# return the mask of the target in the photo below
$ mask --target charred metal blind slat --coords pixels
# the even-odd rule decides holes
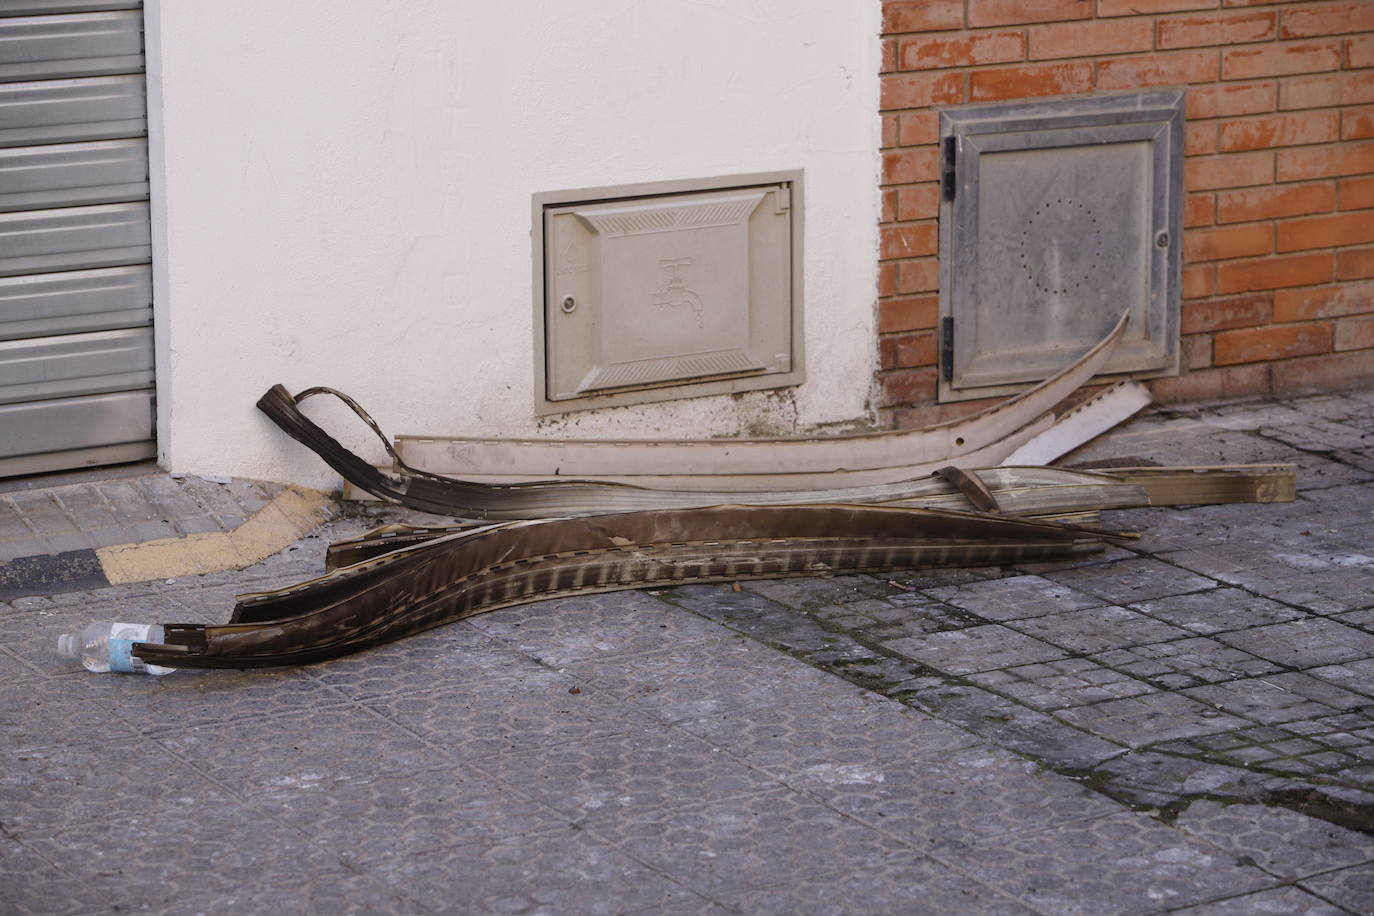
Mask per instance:
[[[141,3],[92,0],[1,0],[0,5],[0,477],[153,455],[153,365],[145,89]]]

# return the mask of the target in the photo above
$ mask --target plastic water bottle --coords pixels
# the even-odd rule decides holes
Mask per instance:
[[[152,675],[165,675],[177,669],[145,663],[131,654],[132,646],[135,642],[162,643],[165,631],[161,625],[135,624],[107,621],[98,621],[90,624],[79,635],[65,634],[58,638],[58,651],[62,656],[72,658],[79,657],[86,670],[97,673],[116,672],[140,673]]]

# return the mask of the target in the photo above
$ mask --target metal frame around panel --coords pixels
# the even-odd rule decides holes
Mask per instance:
[[[804,170],[798,169],[769,172],[546,192],[532,194],[531,222],[533,323],[532,328],[534,373],[533,409],[536,416],[552,416],[605,407],[624,406],[800,385],[805,381],[803,256],[804,224]],[[598,204],[655,197],[685,195],[710,191],[726,191],[781,184],[790,186],[791,275],[790,322],[792,365],[791,372],[739,376],[695,382],[668,382],[661,385],[559,401],[547,399],[547,292],[545,283],[547,218],[548,209],[573,204]]]
[[[1123,373],[1103,373],[1104,377],[1146,378],[1177,374],[1179,367],[1179,314],[1181,283],[1184,115],[1184,91],[1172,90],[1123,95],[979,106],[940,112],[941,145],[954,142],[954,196],[942,192],[940,209],[939,318],[954,318],[954,278],[970,276],[977,254],[966,238],[970,229],[976,234],[976,219],[961,218],[976,210],[979,152],[1062,147],[1146,139],[1152,141],[1152,236],[1168,232],[1168,246],[1151,248],[1151,310],[1160,317],[1150,331],[1165,343],[1168,359],[1163,367]],[[938,402],[951,402],[1013,394],[1035,383],[1031,382],[957,389],[945,378],[942,363],[938,386]],[[1032,132],[1047,143],[1022,144],[1011,138]],[[1115,131],[1108,141],[1099,137],[1103,128]]]

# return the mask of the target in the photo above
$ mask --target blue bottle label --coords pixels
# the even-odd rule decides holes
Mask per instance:
[[[137,640],[132,639],[110,638],[108,642],[108,652],[110,672],[134,672],[134,662],[131,652],[132,646]]]

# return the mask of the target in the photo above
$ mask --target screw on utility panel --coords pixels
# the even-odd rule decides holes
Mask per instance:
[[[565,313],[572,313],[576,307],[576,303],[574,298],[570,296],[563,298],[561,305],[561,310]]]
[[[1155,244],[1160,248],[1167,248],[1170,243],[1170,237],[1169,233],[1165,231],[1161,231],[1156,235]]]

